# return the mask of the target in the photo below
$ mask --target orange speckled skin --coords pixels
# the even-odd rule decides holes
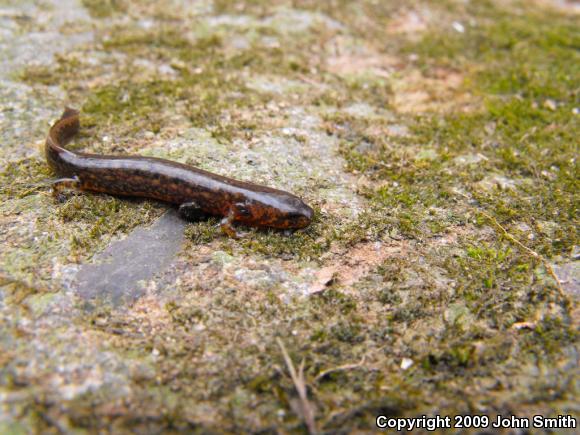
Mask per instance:
[[[50,129],[46,142],[45,150],[48,163],[60,176],[78,179],[78,187],[82,190],[108,193],[113,195],[145,197],[179,205],[193,202],[205,214],[229,217],[230,223],[239,223],[250,226],[278,228],[282,229],[303,228],[309,225],[313,216],[313,210],[295,195],[276,189],[224,177],[183,164],[157,158],[133,156],[107,156],[72,152],[62,147],[78,132],[80,125],[78,111],[67,108],[60,119]]]

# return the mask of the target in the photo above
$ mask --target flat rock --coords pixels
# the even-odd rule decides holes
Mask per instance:
[[[553,264],[552,267],[559,280],[561,285],[565,292],[577,299],[580,299],[580,261],[575,261],[559,264]]]
[[[140,227],[136,229],[126,238],[113,243],[97,256],[94,263],[83,265],[79,271],[72,286],[76,294],[87,301],[94,300],[109,302],[116,306],[133,302],[146,292],[144,282],[152,278],[169,266],[180,249],[184,236],[183,232],[186,224],[172,209],[166,213],[155,223],[150,227]]]

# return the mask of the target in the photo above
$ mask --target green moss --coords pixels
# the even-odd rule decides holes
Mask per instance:
[[[408,52],[418,53],[423,63],[431,67],[459,66],[481,62],[468,81],[485,99],[485,108],[477,112],[411,119],[413,138],[369,137],[363,132],[370,130],[368,121],[362,124],[349,119],[338,120],[339,125],[350,127],[349,137],[342,149],[351,169],[388,181],[369,195],[376,201],[396,210],[401,230],[411,235],[438,228],[426,224],[429,218],[425,211],[429,207],[447,207],[457,188],[467,191],[479,205],[495,215],[504,224],[537,220],[556,221],[562,230],[562,236],[553,239],[537,238],[532,242],[533,248],[546,255],[568,252],[579,241],[574,222],[577,206],[573,192],[579,188],[575,175],[575,138],[580,132],[573,113],[579,77],[569,60],[579,57],[573,47],[578,44],[578,35],[567,17],[550,14],[550,21],[534,12],[515,17],[488,4],[478,6],[481,23],[463,35],[451,32],[430,33],[421,42],[407,46]],[[482,191],[477,184],[493,171],[520,182],[516,189]],[[428,145],[436,150],[436,158],[426,161],[411,161],[408,146],[413,143]],[[463,168],[453,165],[454,157],[478,152],[487,159],[478,164]],[[373,144],[371,152],[361,153],[356,148],[362,139]],[[352,126],[360,133],[360,139],[352,136]]]
[[[419,43],[403,42],[404,36],[389,34],[389,24],[404,4],[366,1],[356,2],[297,2],[295,8],[326,13],[344,24],[336,33],[321,26],[290,38],[276,29],[249,29],[227,26],[191,28],[191,21],[173,17],[171,24],[155,15],[155,26],[147,30],[131,22],[98,30],[103,48],[128,60],[111,73],[110,66],[59,59],[57,70],[25,70],[21,79],[31,84],[60,85],[84,104],[84,134],[92,138],[103,130],[132,141],[144,129],[165,135],[164,127],[201,126],[226,143],[279,129],[276,107],[305,107],[315,113],[329,109],[325,128],[339,139],[348,170],[363,177],[359,193],[369,202],[366,210],[350,221],[318,207],[311,227],[288,235],[278,231],[242,229],[250,234],[235,241],[222,236],[215,219],[187,225],[187,243],[174,286],[162,290],[163,304],[149,307],[145,315],[134,306],[124,311],[99,307],[76,326],[88,329],[107,351],[129,362],[150,366],[151,376],[130,375],[130,391],[112,415],[108,389],[80,396],[71,403],[36,400],[27,418],[37,418],[39,431],[46,431],[46,417],[67,413],[66,429],[157,432],[198,431],[260,432],[276,427],[291,433],[305,430],[295,406],[297,395],[276,341],[281,338],[297,368],[303,360],[305,380],[320,432],[370,431],[378,414],[412,416],[435,412],[452,415],[477,409],[504,409],[507,401],[514,412],[528,412],[530,402],[547,412],[558,406],[553,397],[573,395],[570,379],[556,362],[578,339],[566,307],[540,260],[529,256],[489,222],[489,214],[523,243],[553,261],[556,255],[566,256],[577,242],[576,117],[575,33],[568,18],[547,13],[543,18],[526,7],[516,14],[488,2],[440,2],[428,4],[465,23],[477,20],[464,34],[432,28]],[[108,243],[111,237],[151,220],[164,209],[151,203],[86,194],[70,195],[64,204],[52,203],[45,180],[51,176],[40,158],[11,163],[1,172],[2,213],[27,215],[35,210],[37,233],[15,241],[2,258],[2,269],[20,278],[3,284],[12,301],[29,298],[34,311],[51,298],[26,285],[26,278],[50,282],[48,263],[84,260]],[[355,101],[386,109],[393,91],[387,79],[336,76],[311,72],[324,70],[325,48],[352,36],[355,42],[385,54],[419,53],[418,65],[428,77],[432,69],[459,68],[467,75],[465,87],[484,101],[479,110],[444,114],[351,116],[340,112]],[[265,291],[250,289],[220,270],[245,259],[280,261],[288,274],[334,263],[368,273],[348,286],[339,278],[323,292],[304,299],[287,294],[287,289],[273,284]],[[308,92],[262,93],[245,88],[246,77],[269,76],[320,82],[326,89],[310,88]],[[365,261],[348,258],[349,247],[363,243],[386,250],[388,256],[381,266],[367,270]],[[256,2],[215,2],[217,10],[269,17],[277,4]],[[174,68],[171,77],[150,76],[125,66],[137,58]],[[203,245],[222,252],[201,263],[189,262],[187,255]],[[491,173],[514,181],[513,188],[482,187]],[[82,137],[78,146],[117,153],[124,143],[87,145]],[[16,365],[2,365],[2,375],[19,388]],[[390,135],[388,127],[395,122],[409,128],[407,136]],[[241,35],[250,42],[246,48],[233,50],[230,42]],[[100,17],[118,13],[114,2],[106,2]],[[279,41],[279,46],[260,46],[263,35]],[[118,79],[104,83],[93,79],[107,73]],[[562,385],[544,387],[550,378],[562,379]],[[535,324],[530,330],[513,328],[519,322]],[[147,18],[147,5],[135,5],[139,14]],[[401,364],[405,357],[414,363],[404,371]],[[461,161],[464,156],[476,156],[475,164]],[[509,395],[496,386],[513,385]],[[311,198],[321,186],[311,184]],[[548,373],[538,377],[537,366]],[[457,405],[458,391],[465,400]]]
[[[527,349],[532,352],[539,347],[545,352],[549,354],[554,355],[558,353],[560,349],[557,348],[558,343],[573,343],[578,341],[578,332],[569,324],[562,322],[562,319],[557,317],[547,317],[540,323],[534,331],[533,335],[528,338],[526,345]]]
[[[0,431],[7,435],[22,435],[28,432],[24,423],[8,420],[0,423]]]
[[[35,85],[41,84],[42,85],[55,85],[59,83],[60,79],[58,70],[51,66],[39,65],[34,66],[30,66],[21,71],[16,74],[16,79],[28,84]]]
[[[35,158],[27,158],[22,160],[9,162],[0,173],[0,197],[4,209],[15,206],[13,202],[8,200],[21,199],[48,190],[49,186],[48,178],[51,174],[47,164],[43,161]]]
[[[294,232],[293,234],[287,236],[281,235],[279,231],[273,230],[256,230],[252,235],[241,240],[239,246],[247,252],[259,253],[268,256],[303,259],[309,261],[317,258],[328,249],[333,238],[333,226],[324,226],[318,214],[313,223],[306,229]]]
[[[191,224],[186,228],[185,233],[185,237],[190,240],[191,240],[193,244],[198,245],[206,244],[221,236],[221,230],[217,219],[209,219],[211,220],[196,222]]]
[[[70,236],[71,254],[75,256],[84,254],[88,251],[92,251],[104,235],[108,240],[111,235],[126,232],[138,225],[149,222],[160,214],[160,209],[148,202],[129,201],[105,195],[85,194],[73,196],[60,206],[56,212],[59,219],[64,223],[74,223],[85,228],[82,232],[75,232]]]
[[[258,254],[268,257],[318,262],[321,255],[327,251],[333,243],[350,246],[362,241],[369,240],[379,237],[388,228],[391,223],[388,218],[377,216],[370,211],[362,214],[357,222],[343,222],[330,216],[323,217],[319,210],[315,209],[315,216],[310,226],[305,229],[286,233],[282,231],[273,229],[257,229],[240,227],[239,230],[244,234],[238,239],[230,239],[222,233],[215,219],[193,223],[186,230],[186,236],[194,245],[205,244],[211,241],[219,241],[219,249],[232,253]]]
[[[90,128],[96,126],[97,128],[109,125],[113,122],[124,125],[127,133],[133,133],[146,127],[149,131],[158,132],[163,125],[163,109],[173,98],[177,98],[180,92],[180,85],[171,81],[156,80],[145,83],[139,84],[128,82],[117,85],[108,85],[96,90],[88,99],[82,109],[83,115],[83,125]]]
[[[349,343],[355,343],[364,341],[364,337],[360,336],[360,326],[351,322],[339,322],[339,323],[331,327],[331,332],[334,337],[338,340],[342,342]]]
[[[139,224],[149,222],[160,213],[160,209],[149,203],[139,203],[122,200],[103,195],[79,194],[72,194],[64,204],[59,204],[51,198],[51,183],[53,175],[44,161],[34,158],[28,158],[23,160],[9,163],[0,174],[0,211],[7,216],[13,215],[13,222],[18,222],[22,219],[33,219],[35,227],[31,235],[14,236],[11,243],[6,246],[0,266],[8,275],[10,279],[25,282],[37,282],[39,288],[46,290],[50,281],[49,267],[54,258],[63,258],[62,262],[85,258],[98,250],[107,243],[111,236],[128,231]]]
[[[106,18],[119,13],[127,11],[127,1],[123,0],[82,0],[83,6],[88,9],[92,17],[97,18]]]

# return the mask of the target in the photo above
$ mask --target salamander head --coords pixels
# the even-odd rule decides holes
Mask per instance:
[[[284,207],[281,207],[276,210],[277,214],[276,225],[277,228],[295,228],[297,229],[306,227],[310,224],[314,215],[313,209],[297,197],[290,196],[283,201]]]
[[[250,225],[271,227],[281,229],[299,229],[308,226],[311,222],[314,215],[313,209],[306,204],[299,198],[294,195],[284,192],[278,192],[274,193],[262,194],[243,204],[238,204],[239,216],[238,220]]]

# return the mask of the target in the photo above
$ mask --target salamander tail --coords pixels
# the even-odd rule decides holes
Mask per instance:
[[[79,111],[75,109],[69,107],[65,107],[60,119],[63,120],[68,118],[77,117],[77,119],[79,115]]]
[[[80,128],[79,115],[79,111],[68,107],[66,107],[59,120],[51,127],[47,141],[47,145],[53,147],[62,147],[68,143],[78,132]]]

